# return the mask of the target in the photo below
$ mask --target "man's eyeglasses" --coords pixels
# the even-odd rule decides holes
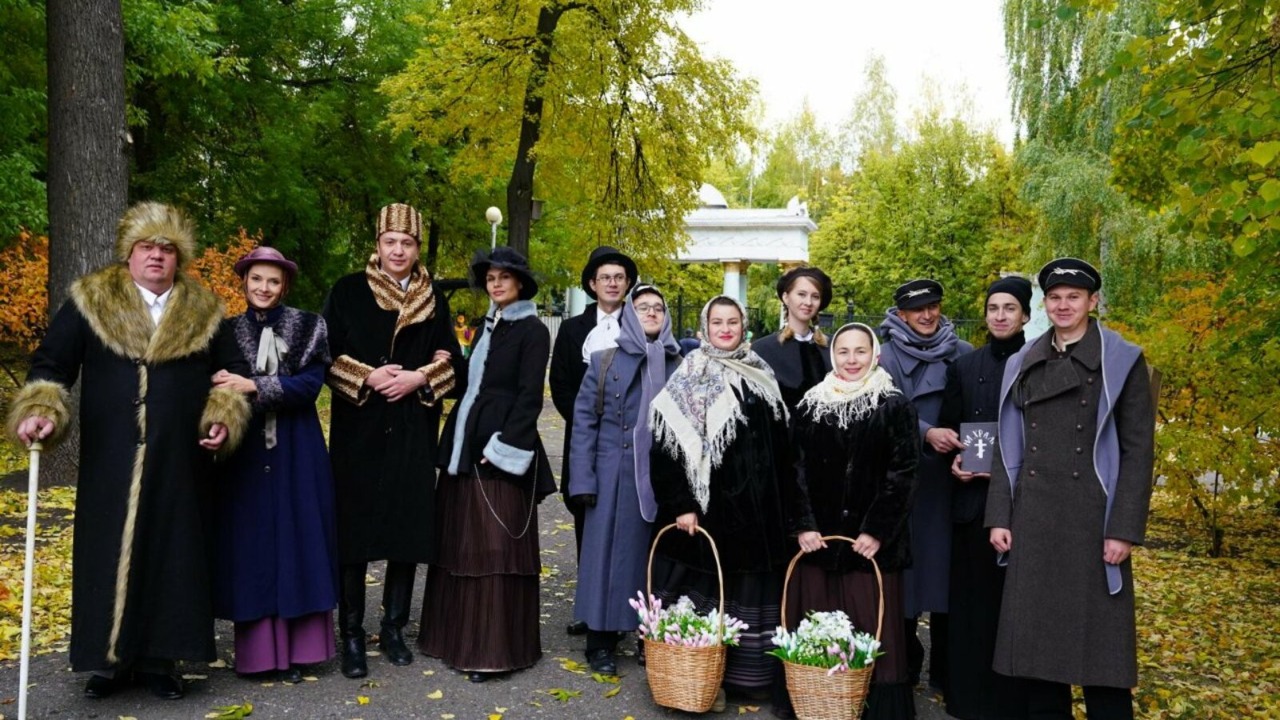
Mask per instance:
[[[626,282],[627,278],[626,274],[616,274],[614,275],[599,275],[595,278],[596,282],[607,284],[622,284]]]
[[[660,303],[644,303],[640,304],[636,304],[634,308],[638,314],[643,315],[651,313],[657,315],[665,313],[665,305]]]

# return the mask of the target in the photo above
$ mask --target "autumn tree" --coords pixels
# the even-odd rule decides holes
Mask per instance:
[[[1280,315],[1280,293],[1268,288],[1241,289],[1232,274],[1197,271],[1169,276],[1154,311],[1157,322],[1131,328],[1132,338],[1143,345],[1150,364],[1161,371],[1163,389],[1158,409],[1159,431],[1156,435],[1156,474],[1175,498],[1182,517],[1196,530],[1211,556],[1218,557],[1230,546],[1229,530],[1245,512],[1276,501],[1280,494],[1276,471],[1280,466],[1280,444],[1274,440],[1280,418],[1273,374],[1280,365],[1280,339],[1275,335],[1273,319]]]
[[[1163,22],[1155,31],[1132,38],[1103,74],[1109,76],[1140,72],[1146,80],[1124,122],[1113,155],[1118,186],[1149,207],[1170,209],[1175,229],[1212,242],[1225,242],[1236,254],[1259,265],[1275,265],[1280,258],[1280,88],[1276,87],[1280,64],[1280,8],[1265,0],[1163,0],[1160,4]]]
[[[755,91],[726,61],[706,58],[676,24],[677,15],[697,10],[700,0],[639,0],[627,4],[594,0],[537,2],[461,0],[444,5],[439,13],[419,21],[429,46],[416,55],[404,72],[385,82],[395,128],[413,133],[424,146],[457,148],[448,169],[452,181],[507,177],[506,222],[508,244],[528,253],[533,196],[545,200],[539,235],[564,227],[579,259],[592,246],[608,241],[641,256],[669,256],[683,236],[683,217],[696,205],[696,193],[708,158],[726,152],[752,131],[743,119]],[[538,266],[547,246],[537,245]]]
[[[941,278],[947,286],[947,313],[953,316],[977,316],[983,288],[1003,270],[1019,270],[1020,239],[1025,233],[1025,211],[1014,194],[1011,159],[995,136],[935,107],[914,119],[907,137],[893,153],[866,155],[835,196],[827,218],[810,240],[810,259],[830,274],[836,287],[855,302],[859,312],[877,314],[892,303],[892,288],[909,279],[924,276]]]
[[[870,54],[864,70],[863,85],[854,97],[849,115],[841,125],[839,132],[839,151],[843,168],[847,170],[857,167],[862,156],[870,154],[884,155],[892,152],[900,140],[900,129],[896,114],[897,93],[888,79],[885,58],[878,54]]]

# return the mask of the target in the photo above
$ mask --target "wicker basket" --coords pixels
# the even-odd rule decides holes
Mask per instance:
[[[787,686],[797,720],[856,720],[860,717],[869,687],[874,664],[865,668],[827,675],[827,669],[783,661]],[[876,577],[879,599],[875,639],[880,641],[884,612],[883,580],[879,568],[874,559],[870,559]],[[782,605],[782,625],[787,628],[786,599],[792,572],[805,552],[801,551],[790,562],[785,576]],[[853,543],[853,539],[843,536],[823,536],[824,541],[841,540]]]
[[[661,706],[692,712],[705,712],[711,709],[723,679],[725,664],[725,648],[724,644],[708,647],[689,647],[670,645],[663,642],[645,639],[646,670],[647,680],[655,703]],[[706,536],[716,562],[720,591],[720,622],[718,636],[723,638],[724,608],[723,575],[715,542],[705,530],[698,526],[697,531]],[[646,593],[652,596],[652,564],[658,541],[663,534],[678,526],[671,524],[661,529],[655,537],[651,549],[647,568]]]

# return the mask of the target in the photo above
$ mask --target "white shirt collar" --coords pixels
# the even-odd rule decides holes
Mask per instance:
[[[157,294],[136,283],[135,284],[139,291],[150,316],[154,323],[158,325],[168,300],[170,297],[173,289],[172,285],[162,293]]]
[[[164,293],[157,294],[136,283],[135,284],[142,296],[144,302],[149,308],[158,305],[162,310],[171,295],[173,288],[172,284]]]
[[[812,342],[814,334],[812,328],[808,333],[802,336],[797,334],[793,335],[794,339],[801,342]]]
[[[396,282],[401,287],[402,291],[407,291],[410,282],[412,278],[412,272],[407,275],[403,279],[397,280],[379,266],[379,271],[394,282]]]
[[[622,307],[620,304],[614,312],[610,313],[604,312],[598,304],[596,307],[596,316],[597,324],[604,320],[607,316],[616,320],[620,320],[620,314]]]

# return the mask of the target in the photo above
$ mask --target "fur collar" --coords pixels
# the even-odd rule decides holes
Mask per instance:
[[[537,305],[530,300],[518,300],[509,304],[501,313],[501,320],[509,322],[513,322],[530,317],[536,316],[537,310]],[[486,314],[491,318],[495,316],[497,312],[496,306],[491,301],[489,312]]]
[[[407,290],[402,290],[399,283],[381,271],[379,257],[375,252],[371,257],[365,268],[365,276],[379,307],[384,310],[398,313],[392,341],[394,347],[395,338],[402,329],[410,325],[423,322],[435,316],[435,297],[431,277],[428,271],[419,263],[414,266]]]
[[[175,360],[203,351],[208,347],[221,322],[223,315],[218,299],[194,279],[181,272],[176,276],[172,293],[158,327],[154,325],[128,270],[124,265],[112,265],[78,279],[71,287],[71,298],[98,338],[112,351],[119,355],[151,364]]]

